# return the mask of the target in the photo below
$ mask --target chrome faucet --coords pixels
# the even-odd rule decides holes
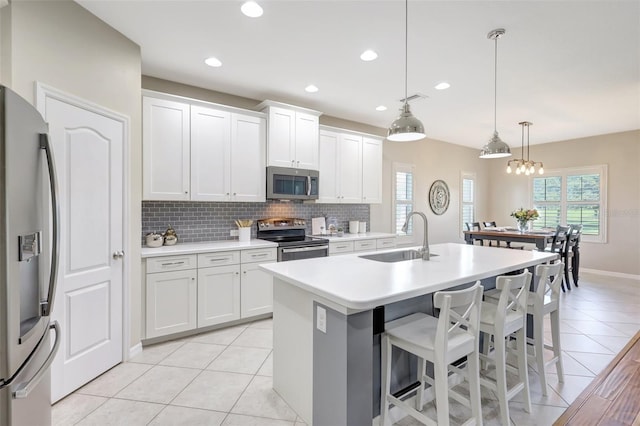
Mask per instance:
[[[410,218],[414,215],[419,215],[424,221],[424,230],[423,245],[419,252],[422,256],[422,259],[427,261],[430,260],[430,256],[428,238],[428,221],[426,216],[423,212],[411,211],[407,216],[404,224],[401,230],[406,233],[407,231]]]

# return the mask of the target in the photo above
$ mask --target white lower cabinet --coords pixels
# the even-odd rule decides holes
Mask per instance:
[[[240,265],[233,265],[229,266],[225,266],[202,268],[198,269],[198,288],[197,303],[198,307],[197,322],[197,327],[202,327],[214,325],[235,320],[240,318]]]
[[[242,318],[273,312],[273,279],[271,275],[259,269],[258,263],[242,264],[241,291],[241,297],[240,310]]]
[[[152,338],[219,324],[272,312],[273,306],[273,277],[258,268],[260,263],[276,262],[277,254],[275,248],[256,249],[214,252],[195,255],[169,256],[146,259],[146,317],[145,338]]]
[[[329,244],[329,256],[344,254],[363,252],[381,250],[393,248],[396,246],[395,237],[387,237],[385,238],[375,238],[352,241],[331,241]]]
[[[197,324],[197,269],[190,269],[177,271],[153,273],[147,274],[146,281],[146,337],[151,338],[193,329]]]

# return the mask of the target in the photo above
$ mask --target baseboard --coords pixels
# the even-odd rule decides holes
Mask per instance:
[[[139,342],[138,343],[129,349],[128,359],[130,359],[141,353],[143,349],[142,344],[143,343]]]
[[[622,273],[618,272],[610,271],[599,270],[593,269],[581,268],[581,272],[590,273],[590,274],[615,277],[631,279],[640,281],[640,275]]]

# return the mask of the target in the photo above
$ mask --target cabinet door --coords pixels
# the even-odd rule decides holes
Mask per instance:
[[[345,134],[341,134],[337,161],[338,167],[338,172],[337,177],[339,184],[339,195],[342,203],[362,203],[362,137],[357,135]]]
[[[227,201],[230,197],[230,183],[229,179],[231,154],[230,149],[230,116],[229,112],[196,106],[191,106],[191,199],[201,201]]]
[[[198,269],[198,304],[197,327],[203,327],[213,325],[234,320],[240,318],[240,277],[238,264],[230,266],[216,267]]]
[[[273,107],[269,107],[268,146],[268,165],[272,166],[289,167],[294,167],[295,149],[295,112],[287,109],[271,106]]]
[[[319,117],[317,116],[300,112],[296,112],[295,127],[295,167],[305,169],[318,170],[318,149],[319,127]]]
[[[265,163],[266,135],[266,123],[264,119],[257,117],[243,115],[233,113],[231,117],[231,187],[232,201],[259,202],[266,201],[266,167]]]
[[[143,200],[190,200],[190,123],[189,114],[190,108],[188,104],[147,97],[143,97]]]
[[[273,310],[273,279],[271,275],[259,269],[258,263],[242,264],[241,291],[241,316],[244,318],[266,313],[271,313]]]
[[[382,203],[382,157],[383,141],[378,139],[363,137],[362,154],[362,202],[371,204],[374,203]]]
[[[339,133],[323,130],[320,132],[319,147],[319,169],[320,177],[318,202],[323,203],[339,203],[338,194],[337,165],[336,161],[338,156],[337,152],[338,148]]]
[[[197,294],[196,269],[190,270],[147,274],[146,279],[146,338],[150,338],[188,330],[196,328],[196,304]]]

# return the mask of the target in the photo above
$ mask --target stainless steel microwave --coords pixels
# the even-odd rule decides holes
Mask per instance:
[[[271,166],[267,168],[267,199],[279,199],[296,200],[300,199],[305,200],[318,199],[319,189],[319,172],[315,170],[309,170]]]

